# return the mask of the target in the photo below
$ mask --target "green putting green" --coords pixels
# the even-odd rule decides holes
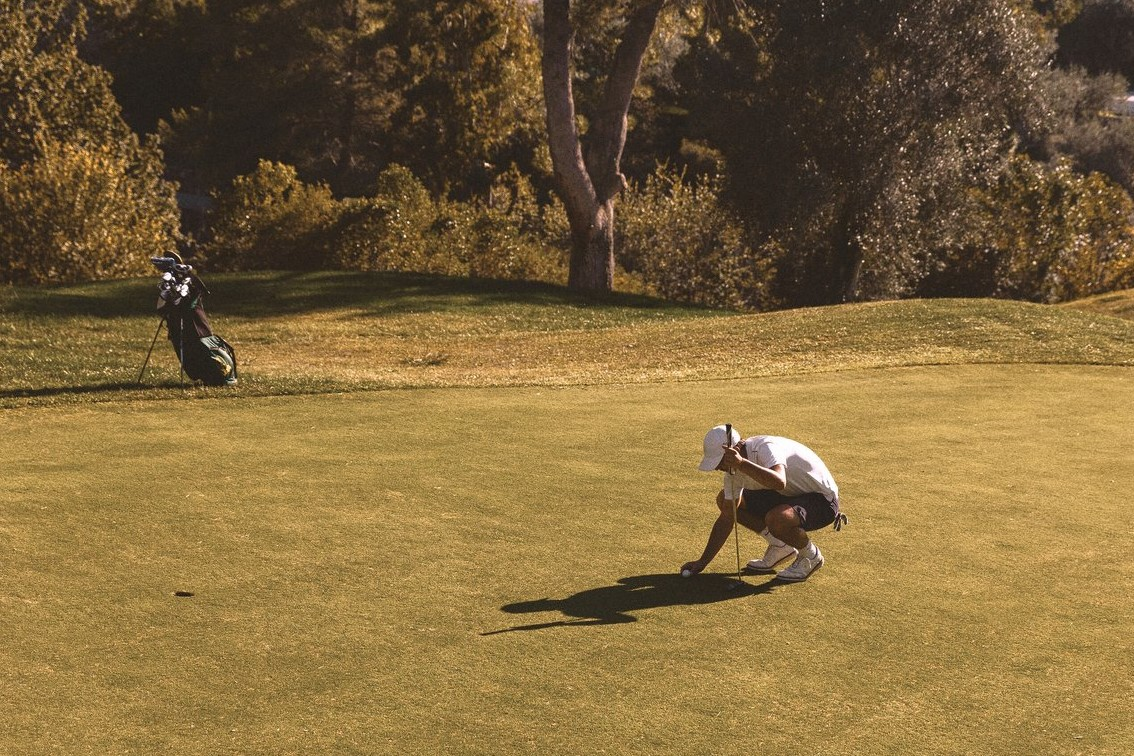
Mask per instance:
[[[789,376],[579,387],[443,388],[306,396],[92,403],[0,411],[0,518],[3,711],[0,751],[16,753],[792,753],[859,754],[970,753],[1119,754],[1133,741],[1130,588],[1133,576],[1134,373],[1125,367],[1018,364],[888,368]],[[849,527],[815,535],[828,564],[804,584],[777,586],[755,576],[744,593],[723,590],[735,561],[724,551],[702,576],[684,581],[675,571],[705,545],[718,477],[695,471],[705,429],[729,421],[745,434],[778,433],[804,440],[826,459],[841,486]],[[755,534],[741,533],[744,559],[760,551]]]

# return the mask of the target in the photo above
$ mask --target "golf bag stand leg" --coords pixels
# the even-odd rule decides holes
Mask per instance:
[[[178,357],[180,369],[179,380],[182,386],[184,386],[184,376],[185,372],[184,363],[184,317],[182,314],[179,335],[180,344]]]
[[[164,318],[160,318],[159,323],[150,347],[138,377],[137,384],[141,384],[143,377],[158,337],[165,322]]]

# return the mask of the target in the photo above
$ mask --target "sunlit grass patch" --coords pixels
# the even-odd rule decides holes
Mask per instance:
[[[7,556],[0,578],[6,704],[0,751],[87,753],[735,753],[1122,753],[1134,735],[1126,713],[1134,667],[1121,640],[1134,632],[1128,606],[1134,544],[1124,492],[1134,486],[1132,425],[1115,420],[1134,400],[1129,367],[960,365],[594,386],[433,389],[167,403],[148,401],[8,409],[0,413],[0,536]],[[721,554],[702,579],[684,580],[675,570],[700,552],[713,517],[717,477],[696,472],[704,428],[727,419],[745,433],[778,432],[804,439],[827,459],[840,483],[850,526],[814,534],[828,563],[807,583],[782,587],[751,576],[749,590],[730,593],[731,553]],[[1088,451],[1095,474],[1067,480],[1067,458]],[[744,559],[761,550],[755,535],[740,534]],[[823,702],[801,721],[800,700]]]
[[[52,290],[0,289],[0,459],[1,608],[4,612],[5,721],[0,751],[39,753],[830,753],[1123,753],[1134,735],[1126,714],[1134,668],[1121,640],[1134,632],[1128,609],[1134,543],[1124,493],[1134,487],[1126,409],[1134,402],[1134,323],[1095,310],[992,301],[890,302],[751,315],[684,308],[632,296],[583,301],[553,287],[394,276],[265,273],[217,278],[210,310],[216,330],[236,345],[243,381],[237,389],[181,388],[169,345],[159,340],[144,387],[134,382],[156,325],[148,283],[124,282]],[[818,449],[837,475],[851,525],[815,535],[829,563],[804,585],[783,586],[753,577],[746,591],[725,592],[733,567],[724,553],[695,581],[675,573],[705,545],[718,480],[694,471],[704,429],[718,422],[797,437]],[[755,535],[740,535],[745,559],[761,550]]]

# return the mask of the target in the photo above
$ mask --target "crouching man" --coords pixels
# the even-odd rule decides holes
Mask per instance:
[[[799,442],[778,436],[758,435],[742,440],[736,431],[724,425],[712,428],[704,437],[703,454],[699,469],[705,472],[717,470],[724,473],[723,486],[716,499],[719,512],[701,557],[682,566],[682,570],[694,575],[705,569],[726,542],[734,526],[734,516],[740,524],[760,534],[768,543],[764,556],[748,562],[748,571],[773,575],[777,565],[794,556],[794,561],[777,575],[778,580],[789,582],[803,581],[824,564],[824,557],[807,533],[834,524],[837,530],[847,519],[840,513],[838,487],[827,467],[815,452]]]

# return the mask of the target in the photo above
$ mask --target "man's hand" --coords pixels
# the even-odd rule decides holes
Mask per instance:
[[[730,473],[735,472],[736,468],[742,463],[744,459],[736,447],[728,446],[723,446],[724,452],[722,459],[718,467],[722,470]]]
[[[695,560],[682,565],[681,572],[683,575],[687,570],[690,575],[695,575],[701,572],[705,566],[700,560]]]

